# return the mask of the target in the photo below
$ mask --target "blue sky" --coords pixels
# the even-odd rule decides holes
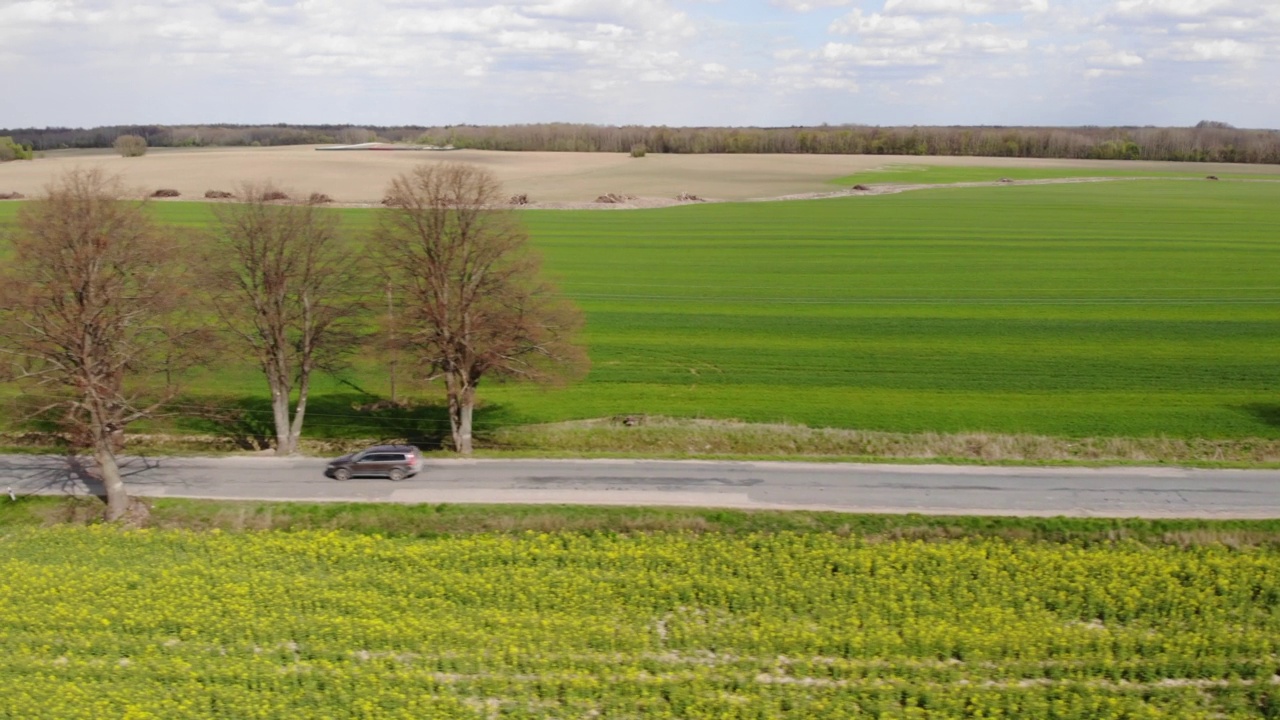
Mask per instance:
[[[1188,125],[1207,118],[1246,127],[1280,127],[1280,0],[688,0],[547,0],[498,4],[451,0],[0,0],[0,76],[5,78],[0,127],[145,123],[499,124],[555,121],[609,124],[721,125],[872,124]]]

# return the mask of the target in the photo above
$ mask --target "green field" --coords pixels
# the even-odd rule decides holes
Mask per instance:
[[[1083,167],[1043,167],[1021,166],[991,167],[969,166],[934,166],[911,164],[899,164],[842,177],[831,182],[846,185],[856,183],[927,184],[939,184],[977,182],[996,182],[1002,179],[1025,180],[1087,178],[1141,178],[1202,179],[1207,176],[1205,172]],[[1220,173],[1216,176],[1222,179],[1240,179],[1280,181],[1280,176],[1255,173]]]
[[[1030,433],[1061,436],[1280,437],[1280,213],[1280,183],[1136,181],[1128,182],[931,190],[895,195],[796,202],[711,204],[629,212],[531,211],[523,214],[549,271],[585,311],[592,370],[585,382],[554,390],[491,383],[481,386],[480,428],[636,413],[895,431]],[[320,382],[309,419],[314,436],[346,436],[371,430],[351,405],[388,390],[382,362],[370,353],[345,377]],[[251,405],[265,398],[265,385],[249,367],[222,367],[199,378],[191,393]],[[208,219],[207,205],[164,202],[155,209],[163,220],[197,226]],[[390,434],[408,424],[438,428],[441,412],[384,416],[373,428]],[[374,221],[376,211],[346,210],[347,226],[355,236]],[[16,203],[0,204],[0,222],[12,218]]]
[[[723,720],[789,718],[1273,718],[1280,714],[1280,687],[1274,682],[1280,645],[1280,556],[1273,544],[1187,544],[1129,539],[1054,542],[982,536],[929,540],[818,531],[704,533],[684,531],[514,532],[418,537],[331,531],[249,532],[10,526],[0,528],[1,717],[68,720],[83,718],[667,718]],[[453,508],[425,506],[411,510],[429,517]],[[1056,521],[1016,521],[1031,528]]]

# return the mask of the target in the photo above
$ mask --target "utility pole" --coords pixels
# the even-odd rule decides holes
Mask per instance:
[[[398,351],[395,336],[395,331],[393,291],[391,282],[389,278],[386,285],[386,293],[388,317],[388,339],[390,360],[389,361],[390,397],[392,403],[397,403],[396,378],[398,359]]]

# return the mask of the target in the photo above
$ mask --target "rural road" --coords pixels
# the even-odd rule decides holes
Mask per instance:
[[[234,457],[214,458],[127,458],[125,468],[132,491],[145,496],[308,501],[351,501],[417,503],[531,503],[613,505],[673,505],[754,509],[796,509],[897,513],[1142,517],[1280,518],[1280,471],[1179,469],[1175,468],[1049,468],[741,462],[600,460],[430,460],[419,476],[397,483],[381,479],[357,479],[341,483],[324,477],[325,460],[309,458]],[[84,494],[99,489],[88,474],[65,457],[0,455],[0,489],[11,488],[15,494]]]

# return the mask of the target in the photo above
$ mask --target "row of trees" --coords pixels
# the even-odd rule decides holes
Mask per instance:
[[[637,145],[657,153],[772,153],[932,155],[1266,163],[1280,163],[1280,131],[1236,129],[1222,122],[1204,121],[1193,127],[1164,128],[1150,127],[880,127],[855,125],[771,128],[738,128],[613,126],[555,123],[506,126],[383,127],[365,128],[345,126],[139,126],[86,129],[53,128],[4,131],[40,150],[64,147],[108,147],[121,134],[139,135],[152,147],[215,145],[271,145],[361,142],[376,139],[392,142],[415,142],[464,148],[515,151],[628,152]]]
[[[50,400],[39,411],[60,421],[75,446],[91,452],[105,490],[108,520],[120,518],[131,508],[117,460],[128,425],[156,413],[177,396],[184,374],[234,347],[258,363],[271,393],[277,454],[295,453],[303,427],[313,374],[340,366],[370,335],[372,299],[384,294],[402,307],[396,335],[398,349],[413,356],[419,379],[444,381],[455,449],[469,454],[476,388],[482,378],[509,377],[546,381],[583,372],[587,355],[576,342],[581,314],[540,278],[539,262],[514,214],[502,209],[501,187],[490,173],[470,165],[423,166],[392,181],[387,206],[367,243],[354,243],[341,232],[339,215],[318,205],[272,203],[270,185],[244,185],[238,203],[217,206],[211,230],[194,235],[156,224],[144,204],[127,199],[120,182],[95,170],[71,172],[20,210],[10,260],[0,274],[0,353],[8,358],[2,372],[37,397]]]
[[[567,125],[537,125],[514,127],[459,127],[428,131],[420,140],[476,149],[625,152],[640,144],[650,152],[667,153],[883,154],[888,155],[1025,157],[1029,158],[1114,159],[1213,162],[1280,163],[1280,132],[1265,130],[1239,130],[1216,123],[1202,123],[1194,128],[1017,128],[828,126],[803,128],[693,128],[637,127],[607,128]]]
[[[301,126],[281,124],[261,126],[225,124],[172,126],[152,125],[105,126],[85,129],[58,127],[0,130],[30,144],[37,150],[108,148],[122,135],[135,135],[144,139],[149,147],[261,146],[354,143],[371,141],[380,138],[396,142],[415,140],[425,131],[426,127],[379,127],[375,129],[342,125]]]

